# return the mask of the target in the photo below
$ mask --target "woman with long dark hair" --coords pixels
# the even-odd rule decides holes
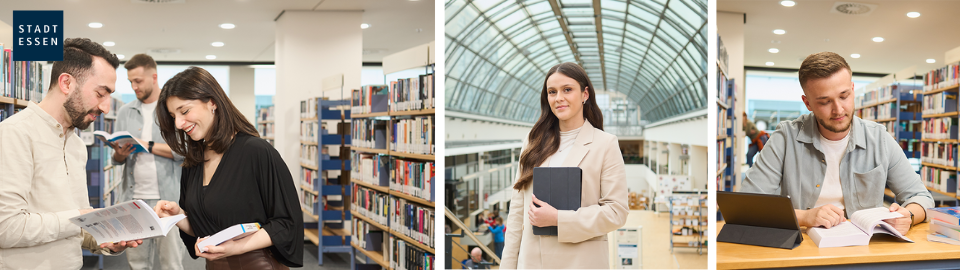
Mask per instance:
[[[517,190],[511,199],[501,268],[609,268],[608,246],[605,234],[620,228],[625,224],[628,210],[624,163],[616,136],[603,132],[603,117],[595,98],[595,90],[583,68],[576,64],[567,62],[552,67],[546,75],[540,97],[541,115],[525,140],[520,159],[517,179],[513,188]],[[581,207],[576,211],[558,210],[532,195],[534,167],[579,167],[582,171]],[[532,227],[558,226],[558,236],[541,236],[533,234]]]
[[[188,217],[177,223],[188,252],[194,259],[201,257],[207,259],[207,269],[278,269],[302,266],[303,248],[303,220],[296,189],[288,168],[274,147],[260,137],[254,127],[231,102],[213,76],[202,68],[191,67],[167,81],[163,86],[156,111],[162,135],[173,151],[184,157],[179,204],[167,201],[159,201],[155,209],[160,218],[183,213]],[[254,222],[261,224],[261,230],[245,238],[225,242],[218,246],[208,246],[204,253],[195,245],[202,239],[234,225]]]

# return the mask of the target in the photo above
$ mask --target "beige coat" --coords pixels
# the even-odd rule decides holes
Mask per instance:
[[[558,211],[558,236],[538,236],[533,234],[532,226],[525,214],[529,209],[533,185],[521,191],[514,192],[509,209],[501,269],[524,268],[609,268],[608,246],[606,234],[620,228],[625,224],[628,213],[626,178],[623,159],[620,151],[617,137],[595,128],[587,121],[578,134],[572,150],[562,163],[562,167],[580,167],[582,171],[582,184],[581,207],[578,211]]]

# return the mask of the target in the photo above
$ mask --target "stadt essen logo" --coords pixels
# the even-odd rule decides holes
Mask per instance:
[[[13,61],[63,61],[63,10],[14,10],[13,15]]]

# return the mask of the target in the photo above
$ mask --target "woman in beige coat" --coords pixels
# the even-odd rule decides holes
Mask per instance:
[[[624,226],[628,214],[626,184],[624,164],[616,136],[603,132],[603,121],[601,112],[595,100],[595,92],[583,68],[574,63],[561,63],[551,68],[546,76],[540,100],[542,114],[525,141],[521,156],[515,190],[510,206],[501,268],[609,268],[608,246],[606,234]],[[532,196],[533,167],[578,167],[582,169],[582,183],[581,206],[577,211],[560,211]],[[558,236],[543,236],[533,235],[532,226],[558,226]]]

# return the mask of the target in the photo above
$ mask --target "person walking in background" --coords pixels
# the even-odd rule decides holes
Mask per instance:
[[[743,114],[743,129],[747,137],[751,140],[746,158],[746,163],[752,168],[754,157],[757,153],[763,149],[764,145],[769,138],[769,134],[762,130],[758,130],[753,122],[748,119],[746,111]]]
[[[260,138],[254,127],[233,104],[212,75],[202,68],[191,67],[166,82],[158,102],[157,113],[162,136],[167,141],[176,143],[170,145],[174,153],[184,156],[179,204],[171,201],[159,201],[154,209],[161,218],[184,213],[187,217],[176,224],[180,230],[182,240],[192,258],[205,257],[207,269],[233,269],[242,264],[244,269],[287,269],[291,267],[302,267],[304,242],[303,215],[292,176],[277,150],[265,140]],[[238,240],[225,242],[217,246],[207,246],[208,250],[202,253],[196,245],[207,237],[234,225],[257,222],[262,226],[256,233]]]
[[[495,247],[494,251],[498,258],[502,257],[505,241],[504,237],[505,227],[503,224],[503,219],[500,217],[496,217],[495,220],[494,225],[489,228],[490,232],[492,233]]]
[[[115,143],[111,145],[114,149],[113,164],[125,164],[121,182],[117,187],[119,201],[142,200],[153,208],[159,200],[178,200],[180,196],[180,179],[183,156],[173,153],[161,135],[159,124],[155,120],[157,103],[161,90],[158,84],[157,65],[153,58],[145,54],[137,54],[124,64],[131,87],[135,91],[137,99],[125,105],[118,110],[116,123],[114,132],[127,131],[133,136],[139,136],[139,140],[148,150],[131,156],[132,144],[120,145]],[[144,240],[143,246],[128,252],[127,257],[130,268],[134,270],[151,269],[154,265],[154,259],[158,257],[162,269],[183,269],[182,262],[185,251],[182,245],[179,233],[170,233],[165,236]]]

